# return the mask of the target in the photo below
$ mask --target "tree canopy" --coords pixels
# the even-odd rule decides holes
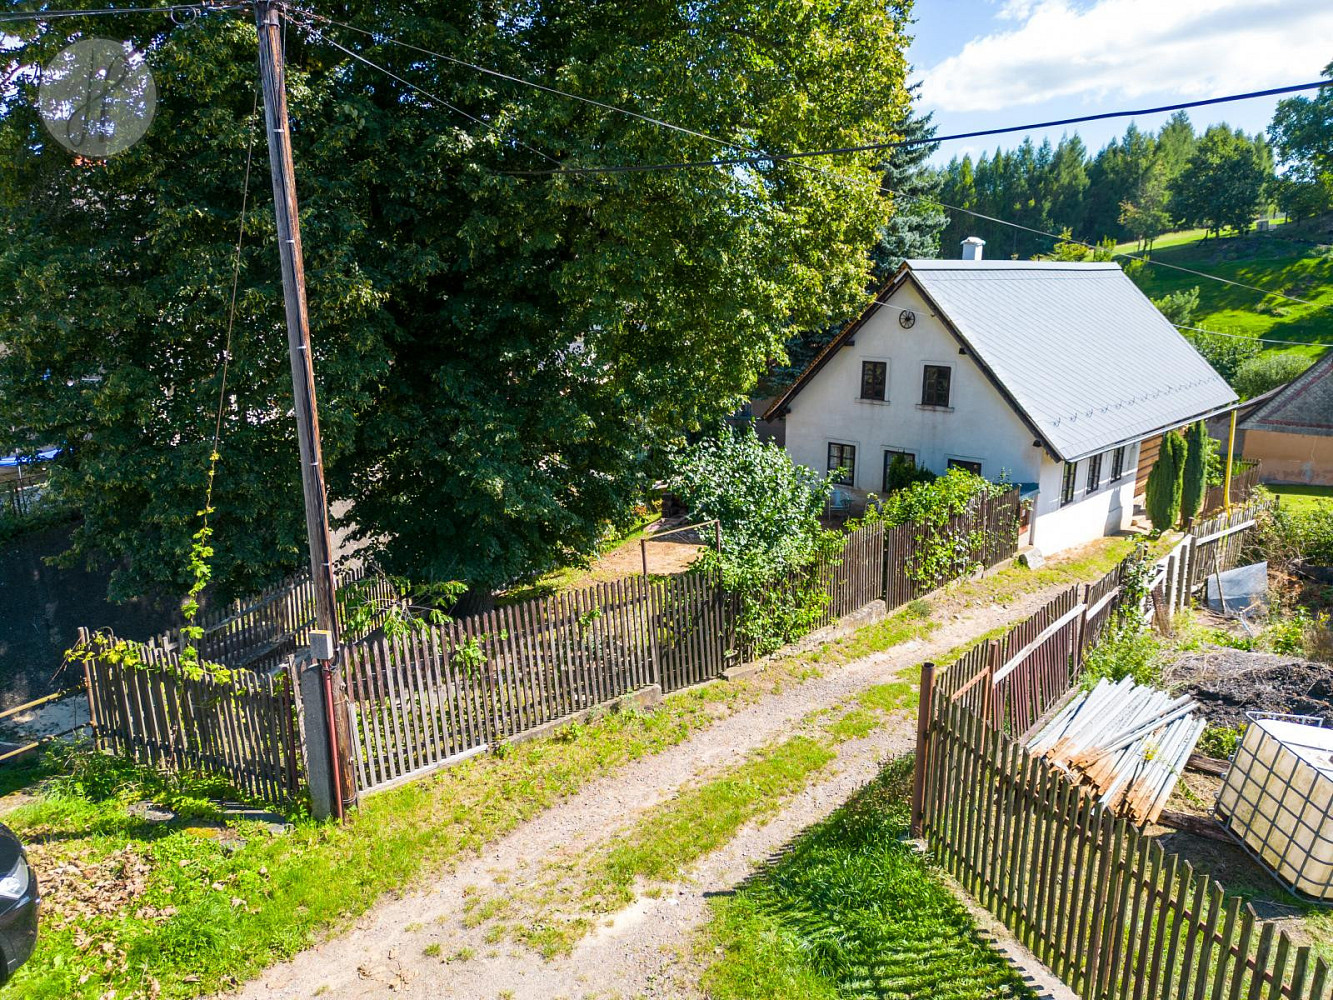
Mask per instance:
[[[704,0],[703,4],[541,2],[374,4],[351,0],[318,12],[377,35],[326,25],[315,34],[287,28],[288,83],[328,481],[336,511],[387,571],[427,582],[459,578],[481,588],[506,583],[592,549],[607,523],[624,516],[654,474],[663,446],[729,412],[794,329],[815,328],[863,301],[874,248],[894,206],[878,189],[883,157],[858,153],[812,167],[780,159],[747,167],[531,177],[524,170],[696,160],[727,153],[863,144],[897,137],[908,108],[903,50],[911,0]],[[182,26],[151,13],[117,18],[115,30],[147,56],[160,95],[154,126],[138,145],[104,163],[76,162],[47,136],[33,109],[33,77],[19,74],[16,97],[0,107],[0,222],[7,240],[0,250],[0,447],[64,446],[52,483],[83,512],[70,557],[110,561],[119,597],[161,586],[180,590],[208,468],[247,145],[257,143],[214,506],[215,578],[223,594],[247,591],[303,560],[302,511],[263,135],[255,115],[255,28],[244,14],[210,14]],[[382,40],[390,37],[719,137],[719,143],[496,78]],[[77,17],[24,26],[23,63],[41,66],[74,36],[108,28]],[[420,91],[330,46],[353,48]]]

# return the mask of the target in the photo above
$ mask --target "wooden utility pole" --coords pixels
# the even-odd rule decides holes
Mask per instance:
[[[258,33],[259,72],[261,76],[291,364],[312,581],[315,596],[317,628],[331,633],[333,647],[337,649],[338,631],[335,582],[311,348],[298,209],[286,97],[281,4],[272,0],[256,0],[255,10]],[[350,739],[345,690],[340,670],[325,671],[331,690],[332,719],[322,720],[333,732],[333,768],[338,772],[344,806],[355,803],[355,784],[351,769]]]

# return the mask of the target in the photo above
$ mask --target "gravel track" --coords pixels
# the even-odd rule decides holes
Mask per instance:
[[[639,812],[672,796],[683,786],[741,762],[753,749],[790,734],[808,713],[848,701],[869,686],[895,680],[903,669],[936,656],[993,628],[1032,613],[1064,587],[1023,596],[1006,607],[988,606],[949,616],[928,641],[914,641],[824,672],[823,676],[787,686],[703,730],[684,743],[626,765],[451,868],[423,877],[416,892],[387,896],[349,930],[271,968],[238,990],[246,998],[359,998],[390,995],[524,1000],[607,997],[698,997],[697,967],[690,954],[693,931],[707,916],[707,895],[728,890],[805,828],[830,814],[890,756],[912,749],[915,718],[898,712],[866,737],[839,745],[838,759],[766,821],[744,827],[726,846],[702,859],[686,879],[636,901],[582,941],[569,956],[548,961],[508,943],[487,943],[484,928],[463,926],[465,890],[486,896],[526,886],[537,877],[545,860],[610,838]],[[465,948],[473,957],[450,959]],[[424,954],[434,944],[439,954]]]

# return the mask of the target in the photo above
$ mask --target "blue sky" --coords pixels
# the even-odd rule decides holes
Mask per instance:
[[[966,131],[1198,99],[1319,79],[1322,68],[1333,60],[1333,0],[916,0],[911,80],[922,82],[922,108],[933,111],[940,133]],[[1268,124],[1277,99],[1258,99],[1190,111],[1197,129],[1220,120],[1254,133]],[[1019,134],[943,144],[934,159],[945,163],[952,156],[1017,145],[1024,136]],[[1124,131],[1129,119],[1073,126],[1093,151]],[[1140,127],[1156,129],[1168,115],[1137,118]],[[1036,143],[1048,136],[1055,143],[1064,129],[1031,133]]]

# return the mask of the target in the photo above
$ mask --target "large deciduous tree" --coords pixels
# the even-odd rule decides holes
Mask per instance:
[[[1275,153],[1286,170],[1275,187],[1279,203],[1288,214],[1298,217],[1317,214],[1333,208],[1333,87],[1324,87],[1313,97],[1299,96],[1279,101],[1269,131]],[[1333,62],[1324,69],[1324,75],[1333,80]]]
[[[324,24],[322,38],[293,25],[287,31],[290,100],[328,478],[333,499],[385,568],[424,580],[463,579],[480,588],[505,583],[592,548],[607,522],[622,517],[651,476],[662,445],[727,413],[794,328],[814,328],[863,300],[873,248],[893,206],[876,188],[882,156],[852,153],[810,165],[776,159],[749,165],[598,174],[526,175],[557,167],[630,166],[891,140],[908,107],[903,51],[910,0],[705,0],[698,4],[508,0],[398,6],[348,0],[318,13],[377,34]],[[115,29],[147,55],[161,97],[152,129],[138,145],[105,163],[79,164],[48,137],[33,110],[31,81],[0,109],[0,221],[7,239],[0,251],[0,446],[64,445],[55,483],[83,512],[71,556],[112,562],[117,595],[183,585],[190,536],[204,496],[247,143],[258,140],[215,502],[216,576],[224,592],[245,591],[304,560],[300,492],[263,137],[254,114],[254,27],[244,13],[210,15],[181,26],[158,14],[119,17]],[[718,142],[479,73],[463,65],[384,42],[388,36],[717,137]],[[106,24],[73,18],[27,27],[26,64],[43,64],[77,34],[106,31]],[[416,90],[328,44],[334,41],[422,89]]]
[[[1239,129],[1233,131],[1225,125],[1215,125],[1206,130],[1185,167],[1176,180],[1175,199],[1176,217],[1184,224],[1205,227],[1207,231],[1219,235],[1225,227],[1244,233],[1250,228],[1261,208],[1267,183],[1272,174],[1272,154],[1262,136],[1251,138]]]

